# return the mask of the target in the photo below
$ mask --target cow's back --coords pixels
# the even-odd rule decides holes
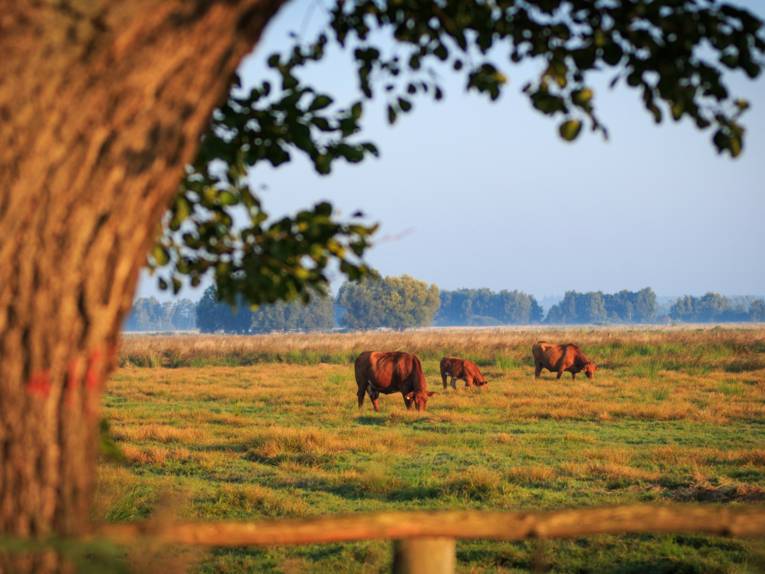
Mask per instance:
[[[443,357],[440,363],[440,368],[441,372],[458,378],[464,376],[463,369],[463,364],[464,362],[460,359],[452,357]]]
[[[532,353],[536,364],[540,364],[545,368],[550,369],[559,362],[565,351],[564,347],[562,346],[541,341],[536,343],[532,346]]]
[[[402,352],[369,352],[366,359],[368,366],[365,371],[367,377],[378,390],[385,391],[401,390],[409,380],[412,374],[417,368],[416,357],[408,353]],[[357,360],[357,365],[360,359],[364,362],[363,356],[367,353],[362,353]]]
[[[480,378],[480,372],[477,366],[473,361],[466,359],[462,360],[462,368],[465,375],[469,375],[475,378],[476,377]]]
[[[565,359],[567,366],[571,366],[576,365],[584,366],[588,361],[584,354],[581,350],[577,344],[570,343],[565,346],[566,348],[566,354]]]

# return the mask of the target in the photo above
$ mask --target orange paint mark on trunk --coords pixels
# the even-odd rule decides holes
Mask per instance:
[[[47,372],[39,372],[30,376],[26,389],[29,394],[38,396],[45,398],[49,395],[51,388],[50,377]]]
[[[85,387],[88,392],[99,391],[102,383],[102,377],[100,371],[100,363],[102,359],[102,353],[95,349],[88,358],[88,363],[85,378]]]

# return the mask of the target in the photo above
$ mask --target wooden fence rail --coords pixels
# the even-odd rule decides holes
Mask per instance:
[[[440,574],[455,571],[455,539],[522,540],[536,538],[571,538],[602,534],[651,533],[701,533],[715,535],[744,537],[765,536],[765,506],[725,507],[689,505],[631,505],[612,507],[540,512],[435,511],[429,512],[386,512],[306,519],[253,522],[182,522],[178,523],[142,522],[105,525],[93,532],[92,537],[103,537],[122,543],[130,543],[149,538],[155,542],[212,547],[291,545],[346,542],[375,539],[388,539],[397,541],[394,547],[394,573]]]

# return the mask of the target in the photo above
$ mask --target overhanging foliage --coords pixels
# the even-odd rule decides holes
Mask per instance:
[[[322,203],[271,223],[247,175],[260,161],[280,166],[302,152],[320,175],[329,173],[337,159],[355,163],[378,151],[372,143],[357,140],[365,101],[383,91],[390,123],[412,109],[415,96],[442,99],[443,91],[437,71],[447,66],[465,79],[465,87],[496,100],[506,86],[510,66],[529,60],[540,64],[541,74],[522,88],[536,111],[559,120],[558,131],[563,140],[574,141],[586,127],[607,137],[607,128],[598,116],[592,78],[597,73],[610,73],[612,87],[619,82],[636,91],[654,121],[690,119],[699,130],[711,130],[713,144],[719,152],[738,157],[744,146],[744,127],[739,120],[750,104],[729,92],[725,72],[738,71],[753,79],[760,75],[765,47],[761,20],[746,10],[712,0],[496,0],[488,2],[480,0],[360,0],[334,3],[327,28],[314,42],[297,46],[287,55],[272,54],[267,63],[279,77],[278,89],[265,81],[244,93],[236,80],[231,94],[215,113],[196,160],[189,170],[165,221],[164,234],[149,258],[150,267],[160,270],[160,286],[180,290],[184,277],[197,286],[206,274],[213,273],[219,296],[233,305],[241,294],[252,305],[299,298],[308,301],[312,291],[326,293],[330,263],[336,262],[341,273],[353,280],[372,274],[363,259],[376,227],[357,220],[339,221],[330,203]],[[361,97],[346,109],[337,109],[331,96],[301,82],[296,73],[302,66],[322,60],[330,43],[351,49]],[[394,38],[394,53],[385,56],[385,37]]]

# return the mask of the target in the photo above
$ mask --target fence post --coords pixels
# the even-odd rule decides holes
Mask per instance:
[[[416,538],[407,540],[395,540],[393,548],[393,574],[454,574],[456,565],[456,544],[454,539],[448,538]]]

